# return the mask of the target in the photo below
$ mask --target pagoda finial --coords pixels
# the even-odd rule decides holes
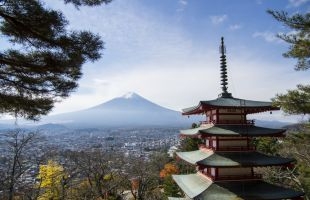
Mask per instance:
[[[232,97],[231,93],[228,93],[227,89],[228,89],[227,85],[228,85],[227,73],[226,56],[226,49],[224,43],[224,39],[225,38],[221,37],[221,44],[220,48],[221,60],[221,76],[222,94],[219,96],[226,98],[232,98]]]

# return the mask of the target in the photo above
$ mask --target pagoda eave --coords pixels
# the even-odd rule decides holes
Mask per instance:
[[[283,137],[286,130],[284,129],[279,129],[265,128],[252,125],[242,124],[233,125],[229,124],[207,124],[193,129],[181,130],[180,133],[182,137],[186,137],[203,138],[215,136],[232,137],[230,136],[251,137]]]
[[[241,99],[235,98],[225,98],[221,97],[213,100],[204,101],[200,101],[198,105],[184,109],[183,110],[182,115],[186,115],[203,114],[215,109],[242,109],[245,114],[252,114],[262,112],[271,111],[275,111],[280,110],[280,107],[273,106],[271,102],[254,101],[250,100]]]
[[[278,138],[282,137],[286,137],[285,136],[283,133],[286,131],[279,133],[268,134],[270,135],[262,134],[238,134],[238,136],[243,137],[280,137]],[[236,134],[228,134],[222,135],[224,134],[207,133],[202,133],[195,135],[195,137],[191,136],[191,137],[195,138],[199,138],[203,139],[214,136],[217,137],[229,137],[236,136]],[[185,135],[182,136],[185,137]]]
[[[280,110],[280,108],[268,106],[264,107],[251,107],[251,108],[243,106],[237,106],[239,107],[233,106],[198,106],[193,109],[194,110],[184,111],[183,110],[182,115],[195,115],[204,114],[208,112],[209,111],[217,109],[242,109],[244,110],[244,114],[252,114],[264,112],[271,111],[276,111]]]
[[[195,174],[179,175],[174,175],[172,176],[175,181],[184,192],[190,199],[202,199],[215,200],[222,199],[226,200],[231,199],[261,200],[269,200],[288,199],[300,198],[305,193],[296,191],[286,188],[270,184],[260,180],[236,181],[228,181],[214,182],[200,173]]]
[[[201,149],[196,151],[184,152],[178,152],[176,153],[179,158],[189,163],[194,165],[198,165],[204,167],[219,167],[223,168],[240,167],[253,167],[276,166],[284,166],[289,165],[296,161],[295,159],[279,157],[280,156],[271,156],[267,155],[257,152],[252,151],[246,152],[240,151],[242,152],[215,152],[209,149]]]

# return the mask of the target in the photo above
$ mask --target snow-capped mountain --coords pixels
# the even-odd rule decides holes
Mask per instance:
[[[192,118],[188,119],[186,116],[182,116],[181,113],[176,111],[165,108],[150,101],[133,92],[131,92],[122,96],[87,109],[75,112],[67,113],[46,117],[42,119],[42,122],[51,123],[60,123],[67,126],[92,128],[97,127],[116,127],[151,126],[174,126],[190,127],[194,119]]]
[[[192,116],[188,118],[179,112],[165,108],[150,101],[133,92],[131,92],[122,96],[84,110],[73,112],[43,117],[39,124],[42,124],[38,127],[41,129],[49,129],[58,130],[68,128],[94,128],[129,127],[139,127],[152,126],[189,128],[193,122],[197,123],[203,119],[203,116]],[[264,126],[274,128],[279,128],[290,123],[288,123],[277,121],[271,121],[256,120],[256,124],[259,126]],[[2,120],[0,123],[0,129],[8,129],[15,126],[15,120]],[[37,126],[38,124],[23,120],[19,120],[19,124],[22,126]]]

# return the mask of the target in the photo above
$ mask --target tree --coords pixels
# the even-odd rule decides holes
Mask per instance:
[[[280,142],[279,142],[278,138],[270,137],[257,137],[259,138],[254,138],[253,143],[257,150],[266,153],[264,154],[272,155],[276,155],[278,152],[280,146]]]
[[[287,136],[283,138],[277,143],[271,143],[274,150],[273,154],[280,155],[284,157],[292,157],[296,159],[296,162],[294,166],[278,167],[269,167],[266,169],[258,169],[264,175],[264,179],[272,183],[275,183],[281,185],[286,185],[292,188],[305,192],[305,199],[310,199],[310,150],[309,146],[310,140],[310,131],[309,124],[302,124],[300,125],[294,125],[298,128],[294,130],[289,130]],[[265,153],[269,153],[269,148],[261,148],[259,149]]]
[[[310,114],[310,85],[297,85],[297,89],[292,90],[288,90],[286,94],[277,94],[276,97],[272,99],[275,106],[281,106],[282,110],[286,113],[291,114],[304,114],[302,115]]]
[[[179,197],[183,196],[183,192],[182,191],[178,186],[173,179],[171,175],[164,178],[164,193],[166,196],[167,197]]]
[[[101,56],[101,51],[103,48],[103,43],[99,36],[87,31],[75,31],[66,29],[68,22],[60,11],[45,8],[40,0],[4,0],[0,2],[0,33],[4,36],[2,40],[6,39],[13,46],[3,51],[0,51],[0,112],[9,114],[19,117],[23,117],[27,119],[36,120],[42,115],[47,114],[53,107],[55,102],[66,97],[78,86],[77,81],[82,76],[81,67],[87,61],[97,61]],[[78,7],[83,5],[92,6],[110,2],[112,0],[63,0],[67,3],[71,3]]]
[[[269,10],[268,13],[270,14],[277,20],[292,30],[289,34],[279,34],[278,37],[290,44],[289,52],[283,53],[284,57],[293,58],[297,58],[297,63],[295,67],[296,70],[308,70],[310,67],[310,13],[302,14],[297,13],[291,16],[286,12],[282,11],[275,11]],[[297,89],[292,90],[288,90],[287,94],[277,94],[273,101],[275,105],[282,107],[283,111],[289,114],[310,114],[310,85],[297,85]]]
[[[43,189],[43,191],[41,195],[40,195],[38,199],[40,200],[53,199],[65,199],[64,196],[64,191],[62,185],[63,180],[66,179],[66,175],[62,166],[56,162],[50,159],[46,165],[41,165],[39,169],[39,173],[38,178],[40,180],[39,184],[39,188]]]
[[[124,165],[122,155],[115,153],[112,154],[98,150],[95,151],[73,152],[72,153],[69,158],[71,161],[75,169],[70,169],[70,176],[76,179],[80,179],[82,184],[79,184],[77,188],[82,190],[78,191],[78,195],[81,197],[83,196],[88,199],[106,199],[118,196],[117,190],[121,188],[122,181],[121,169]]]
[[[103,3],[107,3],[106,4],[111,2],[113,0],[64,0],[65,3],[71,3],[78,7],[83,5],[90,6],[94,6],[99,5]]]
[[[166,196],[167,197],[171,196],[176,197],[180,197],[181,193],[182,194],[180,189],[173,179],[172,176],[174,174],[178,174],[179,172],[178,166],[172,163],[166,163],[164,167],[160,172],[160,177],[164,179],[163,187],[164,189],[164,193]]]
[[[3,135],[2,141],[5,141],[5,146],[6,151],[2,152],[5,158],[1,164],[0,169],[0,190],[1,191],[0,199],[6,199],[11,200],[15,197],[17,192],[21,196],[28,196],[25,191],[33,190],[34,182],[25,181],[27,177],[31,177],[31,168],[34,167],[40,163],[40,161],[37,156],[37,152],[34,152],[34,147],[37,142],[39,138],[36,133],[30,132],[30,133],[17,129],[9,132]]]
[[[278,34],[278,37],[290,44],[289,51],[283,54],[285,57],[292,58],[296,58],[298,61],[295,67],[296,70],[306,70],[310,68],[310,48],[309,50],[310,42],[310,13],[303,14],[297,13],[291,16],[287,12],[281,11],[276,11],[268,10],[267,12],[273,16],[277,20],[292,30],[289,34]]]
[[[152,162],[143,160],[144,159],[131,157],[128,161],[128,168],[126,168],[126,172],[128,173],[126,177],[124,177],[126,182],[126,187],[131,189],[131,193],[133,197],[133,199],[138,200],[159,200],[163,199],[163,195],[160,190],[159,185],[160,181],[159,176],[159,172],[152,164]]]
[[[201,143],[201,139],[197,138],[192,138],[188,137],[186,138],[182,138],[180,142],[180,151],[191,151],[198,150],[199,148],[199,144]]]
[[[171,163],[167,163],[167,165],[166,163],[164,167],[160,172],[160,177],[162,178],[166,178],[164,177],[170,176],[174,174],[178,174],[179,170],[178,170],[177,166]]]

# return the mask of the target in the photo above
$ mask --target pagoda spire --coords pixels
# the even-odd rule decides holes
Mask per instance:
[[[221,37],[221,44],[220,48],[221,60],[221,76],[222,94],[219,96],[226,98],[232,98],[232,97],[231,93],[228,93],[227,89],[228,89],[227,85],[228,85],[227,69],[226,60],[226,49],[224,43],[224,39],[225,38]]]

